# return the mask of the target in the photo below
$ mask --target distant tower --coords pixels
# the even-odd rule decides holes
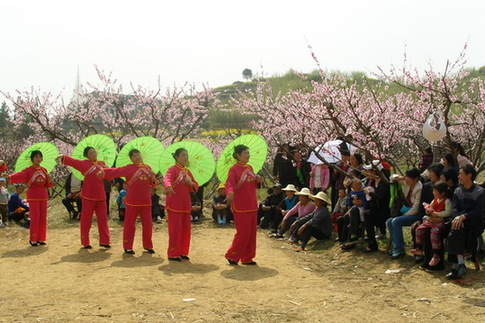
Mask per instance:
[[[73,91],[72,100],[71,98],[71,103],[79,103],[81,98],[79,94],[81,90],[80,75],[79,68],[79,64],[77,67],[77,74],[75,82],[75,87]]]

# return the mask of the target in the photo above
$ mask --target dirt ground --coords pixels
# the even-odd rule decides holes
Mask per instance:
[[[114,218],[110,222],[113,248],[109,250],[98,248],[97,231],[94,224],[91,234],[93,250],[80,249],[78,223],[71,220],[57,220],[49,218],[47,246],[28,247],[28,230],[15,225],[0,229],[0,266],[2,274],[0,285],[0,322],[7,322],[247,322],[452,322],[485,322],[485,273],[471,270],[462,282],[450,282],[443,277],[447,272],[428,273],[419,269],[410,256],[396,261],[389,261],[383,252],[368,255],[361,252],[361,246],[350,252],[342,252],[334,242],[312,242],[306,252],[296,254],[292,247],[283,241],[270,239],[265,230],[258,233],[257,266],[229,266],[223,257],[235,233],[232,225],[220,229],[207,218],[201,224],[193,226],[190,262],[175,263],[166,261],[167,223],[154,224],[154,241],[156,254],[151,255],[143,251],[141,244],[141,226],[137,228],[134,256],[124,255],[121,244],[121,227]]]

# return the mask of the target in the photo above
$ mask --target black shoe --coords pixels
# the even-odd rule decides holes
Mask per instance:
[[[351,245],[347,246],[346,244],[343,244],[340,246],[341,250],[345,251],[349,251],[355,247],[355,245]]]
[[[92,246],[91,245],[90,245],[83,246],[83,249],[92,249]]]
[[[108,248],[108,249],[112,247],[108,244],[99,244],[100,247]]]
[[[443,265],[432,266],[426,265],[428,266],[424,269],[428,272],[432,272],[445,270],[444,269],[444,265],[442,264]],[[425,266],[423,265],[424,266],[420,266],[420,268]]]
[[[153,254],[156,252],[152,249],[146,248],[145,249],[149,254]]]
[[[37,243],[39,242],[34,242],[29,240],[29,244],[33,247],[40,245]]]
[[[46,243],[42,241],[37,241],[37,244],[40,245],[46,245]]]
[[[79,213],[77,211],[73,211],[71,219],[76,220],[77,218]]]
[[[185,255],[181,255],[180,258],[183,260],[187,260],[187,261],[191,259],[189,257]]]
[[[181,258],[179,257],[168,257],[168,260],[171,261],[181,262]]]
[[[466,267],[464,264],[460,264],[458,268],[456,269],[452,268],[450,273],[449,273],[445,276],[447,279],[454,280],[462,278],[466,273],[467,271]]]
[[[230,259],[228,259],[226,258],[230,265],[237,266],[238,264],[238,263]]]
[[[414,257],[414,261],[417,265],[418,264],[424,261],[424,256],[417,255],[415,256]]]
[[[244,262],[241,264],[246,265],[256,265],[258,264],[254,261],[250,261],[252,262]]]
[[[401,258],[403,258],[405,254],[404,252],[402,253],[395,254],[394,252],[392,255],[391,255],[388,257],[392,260],[395,260]]]
[[[124,249],[124,253],[129,254],[135,254],[134,250],[130,249]]]

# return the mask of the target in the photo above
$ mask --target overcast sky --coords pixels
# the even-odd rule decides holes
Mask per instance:
[[[436,70],[442,70],[446,59],[455,60],[467,42],[467,66],[478,67],[485,65],[485,0],[413,0],[281,1],[266,0],[224,1],[215,0],[155,1],[94,0],[75,1],[31,0],[0,1],[0,90],[11,92],[39,86],[43,91],[59,91],[72,92],[79,66],[81,82],[97,82],[94,68],[95,64],[109,72],[125,84],[131,83],[155,87],[159,75],[164,86],[182,85],[186,81],[199,84],[206,83],[213,87],[229,84],[242,79],[242,69],[249,68],[255,73],[269,75],[286,73],[290,68],[302,72],[309,72],[316,68],[307,46],[312,46],[323,68],[330,70],[376,72],[378,65],[388,69],[391,64],[402,65],[405,48],[411,64],[419,68],[432,64]]]

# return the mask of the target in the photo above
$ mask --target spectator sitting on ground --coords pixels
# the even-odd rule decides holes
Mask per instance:
[[[315,210],[315,204],[311,202],[309,197],[311,194],[310,190],[305,187],[298,192],[294,194],[299,196],[299,201],[292,209],[287,212],[285,212],[284,217],[279,227],[278,233],[276,235],[277,238],[283,238],[283,235],[298,218],[307,215],[311,213]]]
[[[439,254],[441,249],[441,233],[444,228],[444,220],[451,215],[451,200],[447,197],[449,188],[446,183],[442,182],[433,183],[433,194],[434,198],[430,204],[424,203],[427,216],[423,223],[418,226],[415,233],[416,248],[411,250],[411,254],[423,256],[423,240],[425,231],[431,230],[430,237],[433,253],[433,258],[429,261],[428,266],[433,267],[437,266],[440,262],[441,258]]]
[[[347,241],[340,248],[347,251],[357,244],[359,237],[359,224],[364,222],[364,214],[369,208],[369,203],[368,203],[362,182],[358,179],[353,179],[351,185],[351,190],[347,198],[347,205],[349,208],[349,210],[343,218],[343,224],[339,224],[339,228],[341,225],[344,229],[344,232],[348,232],[347,234],[343,233],[343,237],[348,237]],[[349,230],[345,230],[346,227]]]
[[[311,214],[301,217],[291,225],[293,239],[293,243],[297,244],[300,239],[302,244],[294,250],[299,252],[304,250],[308,242],[313,235],[317,240],[330,239],[331,237],[333,225],[330,214],[328,210],[328,206],[331,202],[326,193],[320,192],[315,195],[310,195],[310,198],[314,201],[316,208]]]
[[[273,221],[271,233],[271,237],[277,237],[278,228],[283,220],[283,216],[297,204],[299,199],[295,194],[297,191],[293,184],[289,184],[284,188],[282,190],[286,196],[281,202],[278,206],[276,211],[274,220]]]
[[[82,181],[74,177],[72,172],[67,176],[64,187],[66,195],[62,200],[63,205],[65,206],[69,214],[69,218],[73,219],[77,219],[80,214],[82,210],[82,204],[81,193]],[[72,203],[76,203],[77,211],[74,207]]]
[[[428,175],[429,181],[423,184],[421,194],[417,216],[418,216],[418,220],[410,226],[414,244],[414,248],[417,248],[416,241],[416,230],[421,223],[421,219],[426,215],[426,211],[423,204],[429,204],[434,200],[433,191],[433,185],[440,181],[440,177],[444,167],[441,163],[438,163],[431,165],[427,168],[426,172]],[[422,253],[415,253],[415,262],[420,263],[424,259]],[[431,227],[427,226],[421,228],[422,231],[431,230]],[[423,232],[420,234],[424,234]]]
[[[119,221],[123,222],[125,217],[126,205],[125,207],[124,200],[127,194],[127,183],[124,181],[119,184],[122,189],[120,190],[118,195],[116,199],[116,202],[118,206]]]
[[[26,187],[22,184],[16,184],[15,187],[15,191],[10,197],[8,204],[9,220],[12,220],[18,223],[23,225],[24,227],[29,228],[30,224],[30,217],[29,208],[24,199],[23,201],[20,197]]]
[[[220,184],[217,189],[218,195],[213,197],[212,208],[213,210],[212,215],[213,219],[220,225],[224,225],[232,218],[232,214],[230,208],[230,204],[226,200],[226,192],[224,184]]]
[[[0,177],[0,227],[3,226],[7,226],[8,224],[8,209],[7,205],[10,197],[10,194],[5,186],[6,186],[6,180],[4,177]]]
[[[451,200],[452,198],[455,190],[458,186],[458,174],[456,170],[451,168],[445,168],[442,173],[440,177],[440,181],[446,183],[449,189],[448,193],[451,194],[448,196]]]
[[[466,165],[460,168],[458,177],[460,185],[455,191],[452,199],[451,218],[451,230],[448,236],[448,259],[452,264],[451,272],[445,276],[449,279],[458,279],[464,276],[467,271],[464,261],[465,250],[476,246],[476,240],[483,232],[484,228],[485,200],[485,190],[474,183],[477,173],[475,169],[472,165]]]
[[[258,223],[260,220],[260,227],[263,229],[267,229],[270,225],[270,224],[274,222],[276,217],[277,208],[284,199],[286,195],[282,191],[281,184],[278,183],[273,186],[272,193],[270,193],[260,205],[258,209]]]
[[[389,231],[393,247],[393,251],[390,255],[390,259],[397,259],[403,257],[405,253],[405,249],[402,228],[404,226],[409,226],[419,220],[418,211],[421,197],[422,185],[420,181],[420,174],[418,169],[414,168],[413,169],[407,170],[404,177],[392,175],[392,180],[403,181],[404,179],[403,192],[407,205],[404,205],[400,210],[400,216],[389,218],[386,223]]]
[[[338,233],[338,227],[336,223],[336,219],[340,216],[344,215],[347,211],[348,210],[347,203],[347,195],[345,191],[345,189],[339,189],[338,192],[338,197],[337,203],[336,203],[331,215],[333,224],[334,224],[334,231]]]
[[[156,190],[154,187],[150,187],[150,191],[152,206],[151,204],[152,217],[152,221],[154,222],[161,223],[162,219],[165,215],[164,208],[160,203],[160,197],[157,193],[156,195]]]
[[[192,192],[190,193],[191,201],[191,222],[194,223],[198,223],[200,219],[201,219],[203,214],[202,211],[202,205],[199,199],[196,194],[196,192]]]

